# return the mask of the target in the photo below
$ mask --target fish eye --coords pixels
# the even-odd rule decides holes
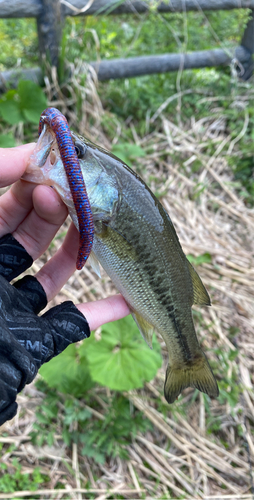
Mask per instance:
[[[77,155],[79,159],[83,159],[85,155],[87,149],[86,145],[81,144],[80,142],[76,142],[75,144],[75,148]]]

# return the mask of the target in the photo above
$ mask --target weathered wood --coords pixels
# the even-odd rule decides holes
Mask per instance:
[[[231,58],[221,49],[214,49],[216,50],[198,51],[183,55],[179,54],[168,54],[153,56],[148,56],[132,58],[101,61],[100,63],[94,62],[91,63],[98,73],[99,80],[104,80],[122,78],[127,78],[149,74],[176,71],[181,67],[183,63],[185,69],[190,69],[228,64],[231,62]],[[42,72],[40,68],[33,68],[35,69],[7,71],[0,74],[0,91],[5,90],[7,85],[10,87],[16,86],[19,78],[27,79],[31,79],[40,83],[43,81]],[[249,60],[250,54],[248,50],[241,46],[236,48],[234,56],[238,60],[243,64]]]
[[[183,2],[180,0],[154,1],[153,9],[161,13],[189,11],[198,11],[199,9],[206,10],[229,10],[239,8],[250,8],[254,9],[254,0],[186,0]],[[143,13],[149,11],[153,3],[140,0],[133,0],[124,2],[119,5],[119,0],[95,0],[89,9],[84,13],[80,12],[78,15],[96,15],[108,12],[109,14],[113,14],[136,13],[134,12]],[[86,5],[87,1],[81,0],[67,0],[71,5],[77,9],[81,9]],[[74,11],[65,5],[64,10],[64,15],[77,15],[75,11]],[[115,10],[114,5],[116,5]]]
[[[244,34],[242,38],[241,45],[245,47],[253,54],[254,52],[254,11],[246,27]]]
[[[84,13],[77,14],[77,10],[80,10],[86,6],[89,0],[61,0],[61,6],[62,14],[71,16],[76,15],[99,15],[107,12],[110,14],[119,14],[139,12],[140,13],[149,11],[153,3],[142,0],[128,0],[119,5],[119,0],[95,0],[89,8]],[[196,11],[200,9],[205,10],[229,10],[241,8],[249,8],[254,10],[254,0],[185,0],[185,2],[178,0],[154,1],[154,7],[157,11],[162,13],[171,12],[183,12],[183,5],[187,11]],[[10,18],[37,17],[42,14],[43,8],[42,0],[0,0],[0,18]],[[68,7],[66,3],[70,4],[72,8]]]
[[[62,26],[61,5],[60,0],[41,0],[42,5],[43,7],[42,11],[37,18],[37,27],[39,43],[39,48],[41,59],[45,56],[52,66],[58,67],[58,56],[61,39],[62,31]]]
[[[244,63],[243,64],[244,72],[241,76],[243,80],[248,80],[252,75],[254,71],[254,61],[253,57],[254,51],[254,10],[250,19],[247,24],[245,31],[242,38],[241,45],[248,50],[250,55],[249,60]]]
[[[154,56],[144,56],[132,58],[107,60],[90,63],[95,69],[98,75],[99,81],[121,78],[127,78],[157,73],[162,73],[176,71],[180,68],[185,69],[190,69],[216,66],[229,64],[232,59],[228,54],[221,49],[216,49],[212,50],[198,51],[187,54],[166,54]],[[243,47],[238,47],[235,53],[235,57],[242,63],[249,59],[249,52]]]
[[[26,80],[31,80],[40,85],[44,84],[43,83],[43,76],[41,68],[37,67],[38,68],[22,69],[22,68],[14,70],[3,71],[0,75],[0,92],[3,92],[10,88],[16,88],[19,80],[21,79]]]
[[[42,5],[40,0],[0,0],[0,18],[10,18],[37,17],[41,14],[42,10]]]

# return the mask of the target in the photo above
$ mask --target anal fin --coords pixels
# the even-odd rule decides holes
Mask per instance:
[[[190,272],[193,288],[193,304],[204,305],[211,305],[211,303],[209,295],[198,274],[195,270],[191,264],[187,259],[189,271]]]

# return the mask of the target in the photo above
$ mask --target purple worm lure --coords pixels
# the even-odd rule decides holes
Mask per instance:
[[[57,109],[52,107],[44,110],[40,117],[39,128],[39,136],[45,123],[49,125],[55,134],[60,154],[68,181],[78,219],[80,239],[79,244],[79,248],[76,265],[76,269],[82,269],[92,249],[94,233],[94,228],[92,212],[79,162],[66,117]]]

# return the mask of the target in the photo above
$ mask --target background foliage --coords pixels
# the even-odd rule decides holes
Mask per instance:
[[[66,19],[62,42],[60,79],[64,80],[66,63],[85,62],[106,58],[128,57],[169,52],[200,50],[222,47],[232,54],[235,46],[239,43],[250,14],[247,9],[238,9],[234,11],[194,12],[159,15],[155,12],[148,15],[94,16]],[[229,67],[186,71],[182,72],[180,82],[175,73],[151,75],[135,78],[106,82],[100,85],[98,89],[104,109],[113,114],[124,129],[124,135],[128,141],[132,138],[131,130],[124,126],[126,121],[135,125],[137,132],[143,135],[146,131],[146,121],[168,97],[178,91],[193,90],[191,94],[183,95],[182,100],[181,118],[182,124],[187,123],[191,116],[206,116],[209,111],[210,103],[199,105],[200,95],[221,96],[217,103],[218,109],[222,108],[232,139],[239,134],[245,109],[231,108],[233,94],[241,92],[241,86],[234,81]],[[36,22],[32,19],[0,20],[0,41],[1,45],[0,70],[7,69],[18,63],[28,67],[39,63],[36,29]],[[39,89],[31,98],[30,87],[21,83],[17,91],[10,91],[0,100],[0,114],[3,120],[3,126],[24,123],[37,123],[39,115],[46,105]],[[235,173],[235,179],[239,181],[248,202],[252,203],[254,191],[253,174],[253,167],[254,112],[252,104],[249,108],[250,117],[248,127],[239,144],[241,154],[236,158],[229,157],[229,161]],[[10,133],[6,132],[0,135],[0,145],[14,145]],[[115,133],[106,116],[103,119],[105,132],[109,137]],[[177,100],[173,100],[167,107],[167,112],[171,115],[176,114]],[[126,143],[116,145],[115,154],[122,154]],[[26,140],[31,140],[31,127],[27,126],[24,131]],[[125,155],[121,157],[126,160],[134,159]],[[137,157],[141,154],[134,150],[133,155]]]

